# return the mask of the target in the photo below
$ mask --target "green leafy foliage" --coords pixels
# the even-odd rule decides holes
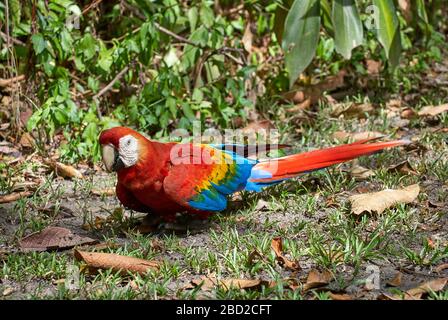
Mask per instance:
[[[354,0],[337,0],[333,2],[332,13],[332,20],[334,27],[337,31],[335,34],[335,45],[337,52],[341,54],[346,59],[350,59],[352,50],[363,42],[363,28],[358,9]]]
[[[317,0],[295,0],[289,11],[285,21],[282,46],[285,52],[285,62],[286,68],[289,74],[290,87],[298,77],[311,62],[314,56],[318,44],[320,27],[320,2]]]
[[[331,5],[328,1],[305,1],[295,0],[287,12],[284,28],[282,32],[277,31],[277,35],[283,35],[283,48],[285,55],[286,69],[289,75],[290,87],[294,84],[300,75],[311,63],[316,53],[318,39],[324,37],[321,32],[320,21],[327,34],[334,39],[335,50],[346,59],[351,59],[353,49],[363,44],[370,46],[370,34],[374,34],[384,49],[385,55],[392,70],[398,65],[402,49],[402,40],[404,28],[400,28],[399,13],[392,0],[355,1],[351,0],[334,0]],[[429,39],[432,32],[425,5],[422,1],[413,1],[414,16],[413,20]],[[279,17],[285,15],[286,10],[284,8],[278,12]],[[364,9],[365,15],[360,14],[359,7]]]
[[[188,5],[177,0],[156,0],[151,2],[140,0],[96,2],[87,4],[83,1],[67,0],[38,0],[30,3],[9,0],[10,34],[15,40],[13,50],[6,48],[4,37],[0,37],[0,73],[14,67],[27,78],[27,101],[31,101],[33,112],[26,129],[36,133],[43,145],[58,136],[62,137],[60,149],[62,158],[73,161],[87,159],[98,160],[97,136],[102,129],[121,124],[133,127],[157,139],[166,137],[172,128],[191,128],[193,121],[199,120],[205,126],[229,127],[244,124],[255,108],[264,109],[271,103],[273,98],[292,87],[301,74],[310,68],[310,74],[322,77],[337,73],[350,63],[357,72],[365,73],[364,62],[367,56],[377,59],[389,59],[391,67],[398,64],[401,50],[412,50],[414,40],[421,35],[429,49],[424,54],[425,59],[442,56],[434,44],[435,34],[427,3],[413,0],[412,22],[408,23],[394,6],[393,1],[307,0],[268,2],[261,0],[247,1],[235,9],[234,3],[226,1],[197,0]],[[379,28],[369,29],[369,6],[373,3],[379,7]],[[3,1],[0,5],[0,26],[6,24],[6,7]],[[250,36],[252,44],[244,44],[243,35]],[[400,81],[405,89],[411,87],[411,81]],[[425,68],[423,59],[412,68]],[[9,67],[12,52],[17,64]],[[437,3],[431,0],[431,7]]]
[[[387,57],[391,65],[394,69],[398,65],[401,52],[401,38],[398,19],[396,11],[394,4],[392,0],[374,0],[373,3],[378,11],[378,21],[375,32],[376,32],[378,39],[384,48]]]

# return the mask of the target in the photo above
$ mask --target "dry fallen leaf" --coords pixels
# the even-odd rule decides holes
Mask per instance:
[[[397,272],[395,276],[391,280],[387,282],[387,285],[394,287],[396,287],[400,286],[402,282],[402,278],[403,274],[401,272]]]
[[[438,273],[439,273],[446,269],[448,269],[448,263],[443,263],[445,264],[442,264],[438,266],[433,270]]]
[[[24,191],[22,192],[16,192],[9,194],[0,196],[0,204],[5,203],[13,202],[19,200],[19,199],[27,197],[33,194],[33,192],[29,191]]]
[[[378,192],[354,195],[349,197],[349,201],[351,202],[352,210],[354,214],[358,215],[364,212],[375,212],[379,214],[383,212],[386,209],[400,203],[410,203],[414,201],[417,197],[420,191],[419,184],[415,184],[405,188],[396,190],[388,189]]]
[[[62,177],[65,178],[77,178],[82,179],[83,177],[82,173],[78,170],[72,166],[63,164],[62,163],[51,160],[46,160],[45,163],[50,166],[52,170],[54,170],[57,175]]]
[[[271,244],[271,248],[274,250],[276,257],[277,260],[281,266],[293,271],[297,271],[302,269],[301,268],[298,262],[287,259],[283,254],[283,250],[282,239],[279,237],[277,237],[272,240]]]
[[[7,296],[11,294],[15,291],[12,287],[7,287],[3,290],[2,294],[3,296]]]
[[[249,53],[253,52],[252,51],[253,35],[251,31],[251,24],[249,20],[248,22],[244,32],[242,39],[243,46],[245,50]]]
[[[213,288],[220,287],[224,289],[224,290],[228,290],[232,288],[241,289],[254,289],[259,288],[262,284],[266,284],[266,282],[256,279],[221,279],[219,280],[214,277],[206,277],[204,276],[197,279],[193,279],[184,289],[192,289],[201,286],[201,290],[205,291],[209,291],[215,289]]]
[[[13,147],[11,147],[7,145],[1,145],[0,148],[0,154],[4,154],[9,156],[12,157],[16,158],[17,157],[21,157],[22,155],[20,151]]]
[[[424,283],[415,288],[406,291],[405,294],[405,300],[421,299],[421,297],[425,294],[432,292],[430,291],[437,292],[443,290],[448,281],[448,278],[441,278],[433,280]]]
[[[308,98],[307,99],[302,102],[301,102],[297,104],[293,107],[285,110],[287,111],[285,112],[293,113],[298,112],[309,109],[311,105],[311,100],[312,99]]]
[[[273,124],[268,120],[263,120],[261,121],[255,121],[250,123],[245,127],[241,130],[245,133],[247,132],[251,132],[255,131],[256,132],[260,130],[268,130],[274,128]]]
[[[19,142],[22,147],[25,148],[31,148],[35,145],[35,141],[34,139],[29,133],[25,132],[21,137]]]
[[[81,179],[84,177],[83,176],[80,171],[79,171],[75,168],[72,166],[67,165],[57,162],[55,168],[56,174],[65,178],[76,178]]]
[[[353,299],[350,295],[346,294],[338,294],[330,292],[329,294],[331,299],[334,300],[338,300],[342,301],[353,300]]]
[[[371,59],[367,59],[366,62],[366,66],[368,75],[377,75],[380,73],[381,69],[381,63],[380,61],[376,61]]]
[[[368,131],[364,132],[352,133],[341,131],[337,131],[332,135],[334,139],[341,140],[347,140],[349,139],[355,142],[360,140],[378,138],[385,136],[382,133],[374,131]]]
[[[367,168],[363,167],[359,165],[354,165],[349,171],[350,175],[358,181],[365,180],[374,175],[374,172],[371,170]]]
[[[72,233],[69,229],[58,227],[48,227],[43,230],[37,233],[32,234],[20,240],[20,246],[22,250],[27,251],[39,251],[54,250],[67,249],[79,245],[94,244],[99,241],[92,239],[88,237],[83,237]]]
[[[368,114],[372,113],[375,110],[371,103],[353,104],[347,104],[341,103],[339,104],[334,105],[331,114],[332,116],[337,117],[344,115],[344,117],[353,118],[357,117],[358,118],[363,118]]]
[[[327,285],[333,278],[332,274],[329,271],[325,270],[322,272],[317,271],[319,270],[313,269],[309,272],[307,279],[307,280],[303,287],[303,291],[305,292],[311,289]]]
[[[253,250],[248,256],[248,260],[247,262],[249,266],[253,266],[256,262],[256,261],[260,261],[265,259],[263,257],[257,250]]]
[[[345,77],[347,74],[347,70],[340,70],[338,74],[333,76],[328,76],[321,82],[314,84],[302,87],[294,91],[287,92],[282,95],[285,100],[290,101],[296,104],[304,102],[307,99],[309,99],[311,104],[312,105],[316,103],[323,98],[324,92],[330,92],[345,86]]]
[[[122,275],[126,275],[130,272],[142,275],[146,274],[150,270],[157,270],[160,266],[160,262],[141,259],[133,257],[119,255],[117,254],[97,252],[90,252],[75,250],[74,253],[75,258],[79,261],[85,261],[90,272],[94,272],[98,269],[111,269],[116,272],[120,272]]]
[[[418,113],[419,116],[435,116],[444,112],[448,111],[448,102],[447,104],[443,104],[438,106],[427,106],[421,109]]]
[[[268,209],[269,207],[269,202],[266,201],[262,199],[259,199],[256,206],[255,206],[254,210],[257,211],[262,211],[264,209]]]
[[[100,196],[114,196],[115,194],[115,188],[113,187],[109,188],[99,189],[92,189],[91,192],[93,195]]]
[[[399,163],[388,168],[388,171],[391,172],[398,172],[404,174],[410,174],[414,175],[418,173],[413,169],[413,168],[411,164],[410,164],[408,160],[406,160],[404,161]]]

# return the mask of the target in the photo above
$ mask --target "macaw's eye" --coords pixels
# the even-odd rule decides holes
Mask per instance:
[[[131,143],[131,139],[130,138],[127,142],[128,147]]]

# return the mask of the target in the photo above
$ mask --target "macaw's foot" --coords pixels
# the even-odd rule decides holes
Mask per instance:
[[[156,232],[159,228],[161,224],[163,221],[162,217],[149,213],[143,218],[141,222],[137,227],[137,231],[138,231],[143,234],[147,234],[152,232]]]
[[[208,228],[210,224],[208,220],[201,216],[201,217],[190,215],[182,215],[171,221],[167,221],[161,225],[161,228],[167,231],[172,231],[182,233],[191,232],[195,233],[200,232]]]

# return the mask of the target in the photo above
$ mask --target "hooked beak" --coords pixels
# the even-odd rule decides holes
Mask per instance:
[[[122,168],[124,168],[124,164],[120,158],[118,152],[114,146],[107,144],[109,145],[103,145],[102,148],[102,160],[108,172],[117,171]]]

